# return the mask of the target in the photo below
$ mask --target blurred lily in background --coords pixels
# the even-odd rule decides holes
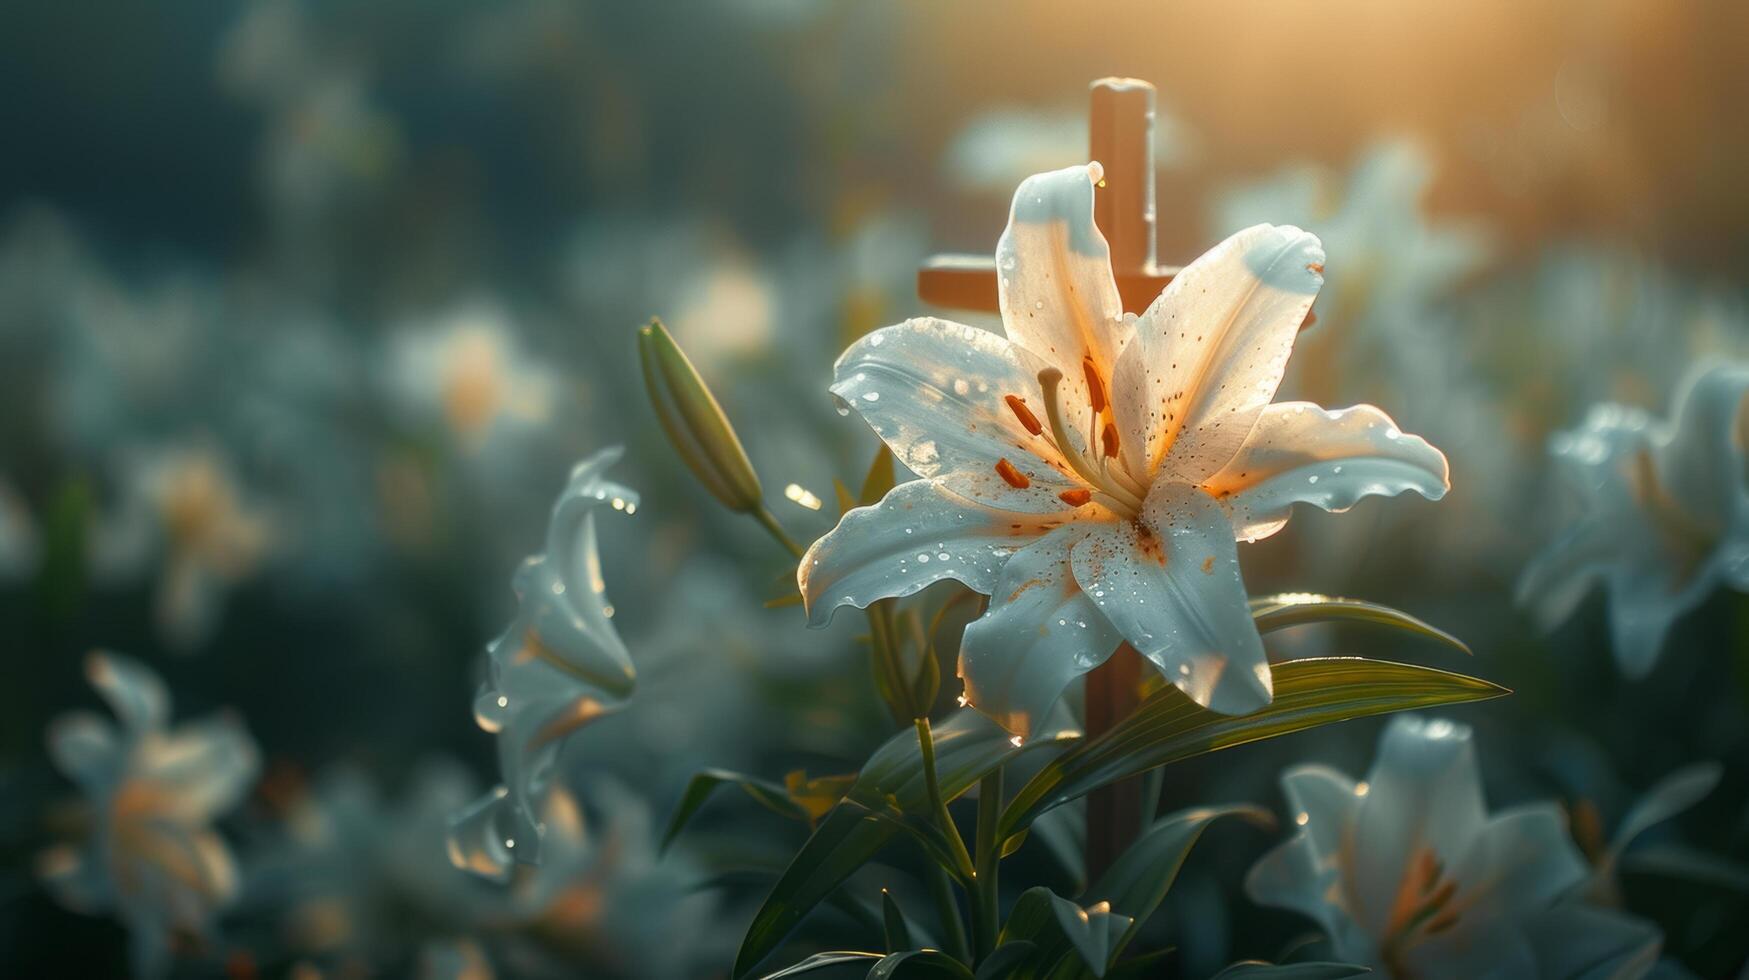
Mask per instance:
[[[1369,967],[1393,978],[1568,978],[1578,976],[1645,977],[1657,959],[1662,937],[1651,923],[1585,903],[1580,894],[1591,870],[1568,835],[1565,815],[1554,802],[1522,805],[1490,814],[1485,804],[1470,727],[1438,719],[1405,717],[1394,720],[1382,736],[1374,765],[1361,782],[1321,765],[1302,765],[1283,773],[1282,784],[1298,833],[1259,860],[1245,882],[1253,902],[1291,909],[1317,921],[1338,959]]]
[[[1742,592],[1749,587],[1749,483],[1745,446],[1745,412],[1749,410],[1749,370],[1734,364],[1697,367],[1673,399],[1671,420],[1661,421],[1640,410],[1615,404],[1595,405],[1582,426],[1552,438],[1549,451],[1582,509],[1576,522],[1522,573],[1517,597],[1551,627],[1568,617],[1593,586],[1601,581],[1607,591],[1616,662],[1628,677],[1643,677],[1652,670],[1672,624],[1723,584]]]
[[[84,710],[63,715],[51,725],[47,740],[54,763],[81,789],[90,812],[84,843],[58,845],[41,856],[38,873],[65,906],[86,914],[114,914],[129,928],[133,970],[141,977],[165,976],[177,937],[208,941],[217,916],[236,895],[238,876],[231,849],[210,824],[236,806],[258,777],[258,750],[238,718],[225,714],[171,728],[171,699],[161,680],[141,663],[114,654],[93,653],[85,666],[90,682],[114,712],[115,722]]]
[[[450,846],[451,860],[458,866],[498,880],[507,880],[513,863],[538,864],[541,859],[543,826],[540,815],[554,762],[564,737],[618,707],[632,692],[636,671],[613,625],[596,540],[595,511],[604,509],[629,514],[636,511],[638,494],[606,478],[605,471],[622,457],[622,449],[605,449],[577,464],[566,487],[553,506],[544,554],[527,559],[512,582],[520,604],[517,617],[487,649],[489,676],[474,700],[478,726],[497,737],[503,785],[456,815]]]

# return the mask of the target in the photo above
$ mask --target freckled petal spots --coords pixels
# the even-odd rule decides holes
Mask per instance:
[[[832,393],[863,417],[902,463],[923,479],[937,479],[957,494],[1009,510],[1039,512],[1060,511],[1057,492],[1079,485],[1054,449],[1027,429],[1005,399],[1017,395],[1040,417],[1044,413],[1035,360],[997,334],[935,318],[918,318],[868,334],[850,347],[837,361]],[[1004,457],[1026,479],[1027,487],[1015,487],[996,472],[996,464]]]
[[[1368,778],[1369,788],[1356,822],[1351,871],[1357,918],[1371,935],[1385,935],[1405,876],[1421,850],[1430,850],[1436,859],[1448,865],[1458,858],[1484,823],[1485,811],[1469,727],[1447,721],[1400,716],[1389,725]]]
[[[1166,677],[1198,703],[1222,713],[1241,714],[1266,705],[1272,696],[1271,680],[1261,640],[1250,614],[1231,529],[1218,503],[1197,488],[1160,483],[1148,494],[1141,519],[1098,527],[1071,550],[1076,581],[1133,646],[1161,669]]]
[[[958,671],[970,704],[1017,735],[1028,737],[1073,680],[1105,661],[1123,638],[1080,588],[1069,565],[1070,547],[1087,534],[1086,528],[1073,526],[1055,529],[1015,553],[1004,566],[994,586],[989,611],[965,629]]]
[[[1232,460],[1203,486],[1232,509],[1235,535],[1247,541],[1272,534],[1286,523],[1293,503],[1308,503],[1331,512],[1345,511],[1367,495],[1394,495],[1410,489],[1436,501],[1449,489],[1449,470],[1445,456],[1418,436],[1402,433],[1384,412],[1367,405],[1332,411],[1304,402],[1283,402],[1265,407],[1250,436]]]
[[[1109,248],[1093,217],[1095,174],[1085,165],[1036,175],[1023,182],[1014,196],[1009,223],[997,245],[999,304],[1007,337],[1078,383],[1076,402],[1085,402],[1081,364],[1089,356],[1101,375],[1109,380],[1118,355],[1134,328],[1125,319],[1111,268]]]
[[[798,584],[813,626],[827,625],[838,606],[865,608],[878,599],[908,596],[936,582],[952,578],[985,595],[991,594],[1004,564],[1015,551],[1043,533],[1068,521],[1072,516],[1058,500],[1055,514],[1024,514],[1001,511],[960,496],[938,481],[910,481],[893,488],[878,504],[849,511],[836,527],[811,546],[798,567]],[[1100,507],[1089,506],[1086,514],[1105,513]]]
[[[1130,470],[1177,482],[1200,483],[1219,470],[1242,445],[1258,415],[1279,386],[1297,331],[1322,282],[1323,251],[1316,237],[1294,227],[1260,225],[1238,232],[1187,266],[1138,320],[1135,339],[1117,365],[1112,388]]]

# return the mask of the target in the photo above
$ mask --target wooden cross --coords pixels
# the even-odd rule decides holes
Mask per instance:
[[[1095,221],[1109,244],[1113,270],[1124,311],[1140,314],[1158,295],[1177,270],[1156,265],[1154,165],[1152,136],[1155,111],[1155,87],[1146,81],[1106,77],[1091,84],[1090,159],[1101,163],[1104,173],[1095,190]],[[1145,808],[1141,782],[1134,777],[1089,795],[1086,850],[1088,880],[1096,880],[1139,835],[1142,819],[1153,814],[1152,800]],[[994,312],[999,310],[996,268],[992,256],[941,255],[928,259],[918,272],[918,295],[924,301],[936,306]],[[1139,699],[1141,657],[1128,643],[1086,678],[1085,723],[1089,739],[1107,730],[1135,710]]]
[[[1146,81],[1104,77],[1091,85],[1089,160],[1099,161],[1105,173],[1095,190],[1095,221],[1109,244],[1113,269],[1124,310],[1140,314],[1157,296],[1178,269],[1156,265],[1156,217],[1153,142],[1155,87]],[[925,302],[939,307],[998,312],[997,274],[992,256],[940,255],[929,258],[918,272],[918,296]]]

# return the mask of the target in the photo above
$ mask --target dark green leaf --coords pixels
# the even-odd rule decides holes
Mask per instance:
[[[1005,838],[1025,828],[1041,813],[1098,788],[1159,766],[1226,748],[1360,717],[1488,699],[1509,693],[1506,689],[1477,678],[1424,667],[1358,658],[1323,658],[1289,661],[1273,667],[1274,697],[1271,704],[1247,716],[1227,716],[1203,709],[1173,687],[1152,695],[1130,716],[1098,738],[1083,743],[1046,765],[1017,795],[1003,815],[999,833]]]
[[[854,964],[860,966],[880,961],[883,954],[866,952],[848,951],[834,951],[815,954],[791,966],[764,976],[761,980],[776,980]]]
[[[1017,940],[1004,943],[999,946],[979,964],[975,974],[975,980],[1008,980],[1021,967],[1035,958],[1037,947],[1031,941]]]
[[[737,957],[734,976],[746,976],[783,941],[801,920],[829,892],[870,858],[903,826],[907,815],[927,813],[929,803],[916,730],[908,729],[894,736],[871,756],[848,793],[846,801],[829,813],[793,860],[753,920]],[[1078,738],[1078,732],[1064,731],[1041,735],[1021,748],[1014,745],[1008,732],[973,709],[961,709],[932,729],[939,785],[944,801],[960,797],[987,772],[1024,751]]]
[[[717,788],[726,784],[737,785],[756,801],[774,812],[787,817],[807,821],[810,817],[805,810],[790,799],[785,788],[775,783],[748,775],[715,768],[699,771],[689,782],[664,833],[659,849],[665,851]]]
[[[1722,776],[1723,769],[1717,762],[1704,762],[1690,765],[1668,775],[1644,793],[1634,804],[1618,826],[1610,846],[1611,855],[1619,857],[1636,838],[1652,827],[1670,819],[1695,806],[1716,788]]]
[[[1244,961],[1230,965],[1215,976],[1212,980],[1337,980],[1364,975],[1372,972],[1367,967],[1349,964],[1326,962],[1310,962],[1286,964],[1271,964],[1260,961]]]
[[[883,888],[881,893],[883,908],[883,926],[887,952],[894,953],[909,949],[912,945],[910,929],[902,911],[889,890]]]
[[[911,950],[892,953],[881,959],[867,974],[868,980],[901,980],[905,978],[919,978],[923,980],[974,980],[971,970],[957,960],[938,950]]]
[[[1117,951],[1117,944],[1130,933],[1134,921],[1131,917],[1113,912],[1106,903],[1097,903],[1085,908],[1075,902],[1051,894],[1052,911],[1058,927],[1079,955],[1082,962],[1095,977],[1102,977]]]
[[[1472,653],[1467,645],[1454,636],[1402,611],[1368,601],[1303,593],[1287,593],[1277,595],[1258,597],[1251,600],[1252,614],[1260,633],[1316,622],[1341,621],[1359,622],[1385,626],[1416,634],[1452,647],[1467,654]]]
[[[1643,846],[1620,858],[1619,867],[1624,871],[1649,874],[1698,882],[1749,894],[1749,867],[1730,858],[1672,843]]]
[[[1173,947],[1169,947],[1142,955],[1112,966],[1107,972],[1105,980],[1151,980],[1162,975],[1161,963],[1175,951]]]
[[[1242,817],[1267,828],[1274,823],[1268,811],[1248,804],[1181,810],[1157,821],[1121,856],[1087,894],[1088,901],[1107,901],[1113,911],[1132,918],[1133,922],[1113,948],[1112,957],[1119,955],[1164,899],[1189,853],[1209,824],[1223,816]]]

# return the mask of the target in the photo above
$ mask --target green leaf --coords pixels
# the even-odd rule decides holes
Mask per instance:
[[[866,952],[848,951],[833,951],[815,954],[791,966],[764,976],[761,980],[775,980],[802,975],[822,970],[856,964],[878,963],[882,958],[882,954]]]
[[[1043,977],[1078,977],[1088,970],[1100,976],[1111,959],[1111,946],[1128,928],[1128,918],[1102,914],[1096,917],[1044,886],[1034,886],[1020,894],[1007,918],[998,943],[1032,943],[1035,952],[1023,963],[1015,964],[1009,975],[1014,980],[1032,980]]]
[[[1023,940],[1015,940],[1000,945],[978,965],[974,980],[1009,980],[1020,967],[1034,959],[1038,948],[1034,943]]]
[[[1261,633],[1314,622],[1349,621],[1386,626],[1425,637],[1470,654],[1470,648],[1455,636],[1405,612],[1363,600],[1327,596],[1305,593],[1286,593],[1250,599],[1253,619]]]
[[[1107,971],[1105,980],[1152,980],[1162,975],[1161,963],[1175,951],[1174,946],[1163,949],[1150,952],[1113,966]]]
[[[1110,962],[1118,951],[1117,944],[1130,933],[1135,923],[1131,917],[1114,912],[1107,903],[1101,902],[1084,908],[1079,904],[1052,894],[1051,898],[1052,910],[1058,927],[1095,977],[1103,977]]]
[[[1491,699],[1510,692],[1485,680],[1425,667],[1357,658],[1320,658],[1289,661],[1273,667],[1274,693],[1273,703],[1247,716],[1227,716],[1203,709],[1173,687],[1150,696],[1133,714],[1096,739],[1084,742],[1046,765],[1017,795],[1003,814],[998,835],[1004,839],[1025,828],[1040,814],[1100,787],[1163,765],[1222,749],[1351,719],[1399,711]]]
[[[929,803],[916,731],[910,728],[892,737],[870,757],[843,802],[828,814],[794,858],[756,915],[738,953],[733,976],[745,977],[789,935],[804,916],[841,882],[870,859],[903,826],[906,815],[928,813]],[[1079,738],[1079,732],[1064,730],[1036,737],[1022,747],[1014,745],[1008,732],[973,709],[961,709],[932,729],[939,785],[944,801],[959,797],[989,771],[1021,753]]]
[[[1672,843],[1643,846],[1622,857],[1618,866],[1624,871],[1688,880],[1749,894],[1749,866],[1724,856]]]
[[[902,978],[921,978],[925,980],[974,980],[971,970],[957,960],[940,951],[924,949],[903,951],[892,953],[881,959],[867,974],[868,980],[898,980]]]
[[[1703,762],[1687,766],[1668,775],[1644,793],[1634,804],[1618,826],[1609,849],[1610,859],[1618,859],[1639,836],[1652,827],[1671,819],[1696,805],[1716,788],[1723,776],[1723,767],[1715,762]]]
[[[1160,819],[1144,832],[1111,867],[1087,894],[1089,900],[1107,902],[1114,912],[1130,917],[1134,921],[1112,948],[1112,957],[1120,954],[1164,899],[1191,850],[1211,823],[1224,816],[1242,817],[1266,828],[1275,824],[1270,812],[1255,806],[1242,804],[1182,810]]]
[[[1369,968],[1357,965],[1328,962],[1309,962],[1286,964],[1271,964],[1260,961],[1243,961],[1227,966],[1211,980],[1337,980],[1364,975],[1372,972]]]
[[[910,930],[902,910],[888,889],[883,888],[881,893],[883,908],[883,926],[887,952],[894,953],[909,949],[912,945]]]
[[[715,791],[723,785],[737,785],[755,800],[775,813],[804,821],[810,819],[807,811],[791,800],[785,788],[777,784],[752,776],[721,769],[710,768],[700,771],[690,780],[669,822],[659,846],[659,851],[665,851],[685,826]]]

